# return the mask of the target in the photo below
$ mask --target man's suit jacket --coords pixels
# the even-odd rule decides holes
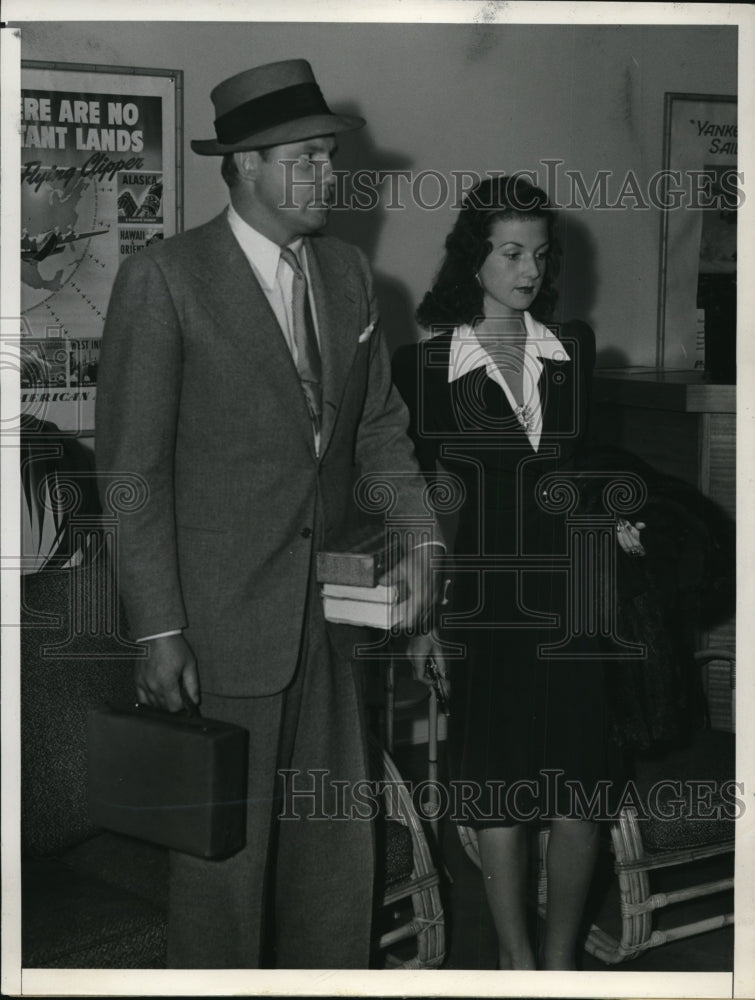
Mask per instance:
[[[297,661],[313,554],[318,548],[344,546],[343,528],[354,510],[353,484],[361,472],[397,473],[398,511],[423,516],[422,483],[406,432],[407,412],[391,381],[389,360],[377,320],[370,273],[362,252],[330,237],[313,237],[306,244],[321,343],[324,400],[320,454],[316,457],[311,423],[292,357],[270,306],[223,215],[204,225],[161,243],[124,262],[114,285],[103,337],[96,417],[98,467],[106,482],[119,472],[139,474],[146,489],[146,502],[122,517],[119,527],[119,585],[134,638],[182,627],[198,659],[202,689],[220,694],[257,697],[281,691],[290,680]]]

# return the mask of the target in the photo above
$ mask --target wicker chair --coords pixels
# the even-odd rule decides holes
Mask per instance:
[[[667,819],[651,816],[641,819],[633,808],[625,808],[611,830],[615,872],[619,883],[621,923],[620,937],[611,935],[596,925],[591,926],[585,944],[586,950],[608,964],[616,964],[635,957],[650,949],[673,941],[714,930],[733,923],[734,917],[729,896],[723,894],[717,914],[706,918],[678,924],[663,930],[654,927],[653,911],[698,898],[726,893],[733,888],[733,876],[701,881],[694,865],[700,860],[734,854],[734,821],[729,809],[720,809],[720,818],[696,818],[683,809],[677,819]],[[638,762],[637,786],[643,796],[660,782],[672,780],[689,789],[691,780],[711,780],[717,790],[711,798],[711,807],[723,806],[720,796],[721,784],[734,778],[734,734],[710,729],[699,733],[692,745],[658,760]],[[666,892],[651,892],[652,873],[664,869],[684,867],[689,880],[685,887]],[[695,657],[706,672],[714,665],[728,664],[731,688],[733,692],[735,672],[733,653],[709,648]],[[659,795],[659,812],[671,802]],[[543,891],[539,906],[545,903],[545,879],[540,878]]]
[[[733,888],[733,876],[701,881],[695,869],[695,862],[720,856],[734,856],[734,818],[728,813],[735,811],[728,795],[720,818],[695,818],[683,809],[674,820],[651,814],[641,819],[633,807],[624,808],[610,829],[614,872],[618,879],[621,930],[618,937],[592,923],[583,946],[589,953],[609,965],[635,958],[648,950],[680,939],[715,930],[733,923],[734,917],[728,896],[723,896],[717,913],[704,919],[687,922],[662,930],[654,926],[653,914],[659,909],[699,898],[726,893]],[[733,732],[706,730],[699,734],[692,745],[656,760],[638,762],[637,787],[642,796],[661,782],[679,782],[688,789],[690,780],[711,781],[718,790],[734,777],[734,755]],[[538,831],[539,844],[535,903],[540,916],[544,916],[547,899],[547,857],[548,829]],[[690,882],[682,888],[664,892],[651,892],[652,873],[659,870],[685,867]],[[728,663],[732,692],[734,688],[734,655],[726,651],[711,649],[697,653],[696,658],[704,669]],[[476,834],[471,828],[459,827],[459,835],[465,851],[475,864],[480,865]],[[656,814],[671,806],[672,785],[666,798],[658,796]],[[714,794],[706,808],[724,805]]]
[[[376,741],[371,741],[370,750],[373,772],[380,775],[386,783],[385,812],[379,828],[383,830],[385,841],[382,852],[386,859],[385,881],[382,888],[381,931],[377,945],[385,968],[427,969],[440,967],[445,957],[445,926],[439,886],[440,880],[422,826],[413,806],[411,794],[390,756]],[[416,943],[412,948],[406,943],[412,940]]]

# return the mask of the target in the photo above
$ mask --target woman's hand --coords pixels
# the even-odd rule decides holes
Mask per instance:
[[[624,552],[633,557],[645,556],[645,550],[640,540],[640,531],[646,527],[645,523],[639,521],[634,525],[624,519],[618,519],[616,526],[617,538],[620,545]]]

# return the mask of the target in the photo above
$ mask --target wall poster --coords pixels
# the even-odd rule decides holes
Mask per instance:
[[[742,175],[737,172],[737,98],[728,96],[667,93],[665,97],[663,178],[665,187],[662,214],[657,365],[669,369],[696,369],[708,373],[715,381],[732,382],[736,380],[736,318],[737,208],[744,196]]]
[[[181,229],[182,71],[32,62],[22,64],[21,237],[21,411],[28,416],[55,424],[61,430],[85,435],[93,433],[100,339],[112,284],[122,259]]]

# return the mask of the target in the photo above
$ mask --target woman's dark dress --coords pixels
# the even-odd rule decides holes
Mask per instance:
[[[463,482],[465,496],[459,514],[455,542],[451,613],[468,618],[443,630],[443,638],[464,645],[465,656],[450,660],[452,699],[449,736],[452,788],[467,804],[456,818],[467,825],[506,825],[523,820],[573,814],[575,799],[564,782],[576,782],[588,800],[614,770],[606,737],[602,666],[594,640],[582,637],[571,647],[571,658],[550,658],[542,646],[556,644],[566,636],[569,624],[565,559],[567,552],[566,513],[542,510],[535,493],[547,507],[545,474],[571,471],[585,434],[595,350],[593,332],[583,323],[571,323],[558,333],[571,360],[559,362],[545,358],[539,388],[544,421],[539,448],[536,453],[513,413],[503,390],[479,368],[448,383],[451,331],[396,351],[393,377],[408,406],[417,455],[425,473],[435,472],[436,460]],[[495,555],[514,557],[508,567],[494,566]],[[513,797],[513,783],[534,781]]]

